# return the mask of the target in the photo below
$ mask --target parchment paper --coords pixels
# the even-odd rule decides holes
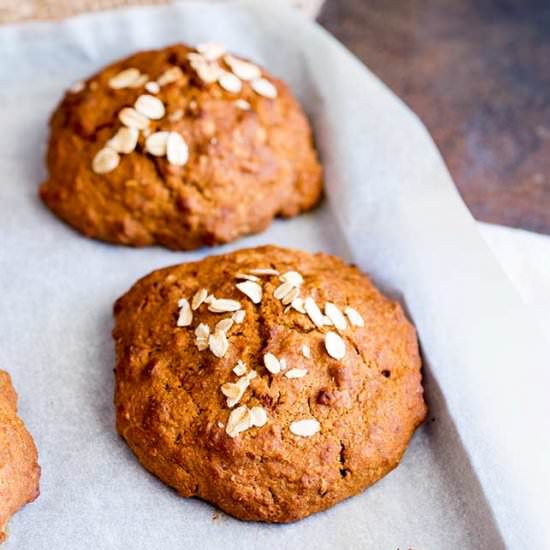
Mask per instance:
[[[394,550],[545,549],[550,541],[549,353],[542,335],[481,240],[429,136],[414,115],[372,75],[329,36],[309,22],[282,9],[280,3],[251,3],[241,6],[192,4],[90,15],[59,23],[36,24],[0,29],[0,175],[0,366],[10,371],[20,395],[20,412],[37,441],[43,473],[40,498],[13,518],[7,549],[219,549],[293,548]],[[140,466],[114,430],[113,385],[112,302],[139,277],[156,268],[216,252],[268,242],[336,253],[356,262],[390,293],[401,298],[418,329],[426,362],[425,373],[430,412],[428,421],[416,434],[400,467],[366,492],[328,511],[289,526],[273,526],[240,522],[225,516],[213,517],[214,508],[199,501],[180,498]],[[37,199],[37,185],[45,176],[43,157],[47,118],[67,86],[117,57],[141,48],[158,47],[181,40],[193,43],[209,40],[222,41],[232,50],[255,59],[289,82],[311,116],[326,172],[327,200],[317,211],[293,220],[276,222],[269,231],[222,248],[176,254],[159,248],[136,250],[87,240],[54,218]]]

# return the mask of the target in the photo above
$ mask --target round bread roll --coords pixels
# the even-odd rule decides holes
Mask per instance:
[[[6,537],[5,529],[9,520],[20,508],[36,499],[39,494],[39,488],[40,468],[37,462],[37,451],[33,440],[22,421],[17,415],[17,395],[11,383],[10,375],[6,372],[0,369],[0,543],[4,541]]]
[[[177,45],[160,50],[141,52],[113,64],[69,90],[53,115],[47,157],[48,179],[40,188],[40,197],[56,215],[87,236],[111,242],[136,246],[158,244],[174,249],[188,249],[232,241],[240,236],[264,230],[276,216],[291,217],[311,208],[319,201],[322,189],[321,172],[307,119],[286,85],[255,64],[229,54],[221,45],[207,44],[195,48]]]
[[[399,304],[384,297],[362,273],[333,256],[267,246],[237,252],[158,270],[138,281],[114,306],[116,353],[116,428],[145,467],[185,497],[198,496],[239,519],[289,523],[326,508],[368,487],[397,466],[416,427],[423,421],[426,412],[421,381],[421,364],[415,331]]]

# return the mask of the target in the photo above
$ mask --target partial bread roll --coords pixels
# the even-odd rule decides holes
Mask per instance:
[[[6,539],[5,529],[11,516],[26,504],[36,499],[39,494],[39,488],[40,468],[37,462],[37,450],[32,437],[21,420],[17,415],[17,396],[8,373],[0,369],[0,543]]]

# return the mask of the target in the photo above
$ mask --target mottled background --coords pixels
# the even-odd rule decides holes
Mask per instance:
[[[440,148],[463,197],[477,219],[550,233],[550,1],[540,0],[328,0],[321,13],[320,22],[355,53],[420,115]]]

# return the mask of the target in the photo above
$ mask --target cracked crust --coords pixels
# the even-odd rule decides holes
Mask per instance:
[[[117,429],[144,466],[185,497],[198,496],[240,519],[288,523],[329,507],[373,484],[397,465],[416,427],[423,421],[426,412],[421,381],[421,367],[415,331],[398,304],[381,295],[365,275],[334,257],[269,246],[245,250],[158,270],[138,281],[114,306],[116,322],[113,333],[116,343],[116,394]],[[360,311],[366,326],[343,332],[348,352],[340,362],[331,358],[324,349],[323,331],[315,327],[308,317],[293,310],[285,314],[281,302],[273,297],[273,291],[280,283],[277,276],[263,276],[263,300],[256,306],[235,288],[235,273],[268,266],[281,271],[296,270],[304,276],[303,294],[311,295],[319,304],[331,300],[343,309],[347,304]],[[229,330],[229,352],[220,360],[207,350],[200,353],[194,345],[194,328],[200,321],[212,326],[223,317],[202,308],[195,312],[192,327],[177,328],[178,299],[191,296],[202,287],[218,296],[240,300],[247,314],[243,323]],[[223,429],[230,413],[219,386],[237,377],[231,371],[239,359],[258,372],[239,404],[264,406],[269,418],[265,427],[248,429],[233,440]],[[297,379],[269,375],[263,364],[263,355],[269,352],[286,359],[289,368],[307,368],[309,374]],[[321,424],[321,432],[309,438],[296,437],[288,430],[291,421],[314,416]],[[301,352],[303,343],[311,348],[311,359],[306,359]]]
[[[40,468],[37,462],[37,451],[32,438],[21,420],[17,415],[17,396],[8,373],[0,369],[0,544],[7,537],[4,530],[9,520],[22,506],[35,500],[39,494],[39,486]]]
[[[311,208],[318,202],[321,192],[321,171],[312,142],[311,130],[299,105],[284,82],[267,75],[277,88],[279,96],[273,100],[258,96],[246,82],[240,94],[227,93],[217,84],[204,85],[197,77],[186,58],[190,48],[181,44],[161,50],[141,52],[111,65],[89,79],[83,90],[76,93],[68,92],[52,117],[47,160],[49,179],[40,187],[40,196],[47,206],[63,220],[87,236],[115,243],[139,246],[158,244],[174,249],[189,249],[231,241],[242,235],[264,230],[276,216],[291,217]],[[181,81],[163,86],[157,96],[166,106],[167,116],[159,121],[151,121],[151,129],[173,130],[182,134],[189,146],[189,162],[183,167],[171,166],[164,157],[154,157],[143,152],[144,136],[140,136],[136,152],[122,156],[119,166],[110,173],[99,175],[91,171],[92,159],[120,126],[117,114],[122,107],[132,105],[140,94],[146,93],[143,88],[110,89],[108,80],[125,68],[133,67],[155,79],[172,66],[180,66],[184,73]],[[252,108],[246,112],[235,105],[236,98],[247,100]],[[183,113],[181,120],[168,120],[179,111]]]

